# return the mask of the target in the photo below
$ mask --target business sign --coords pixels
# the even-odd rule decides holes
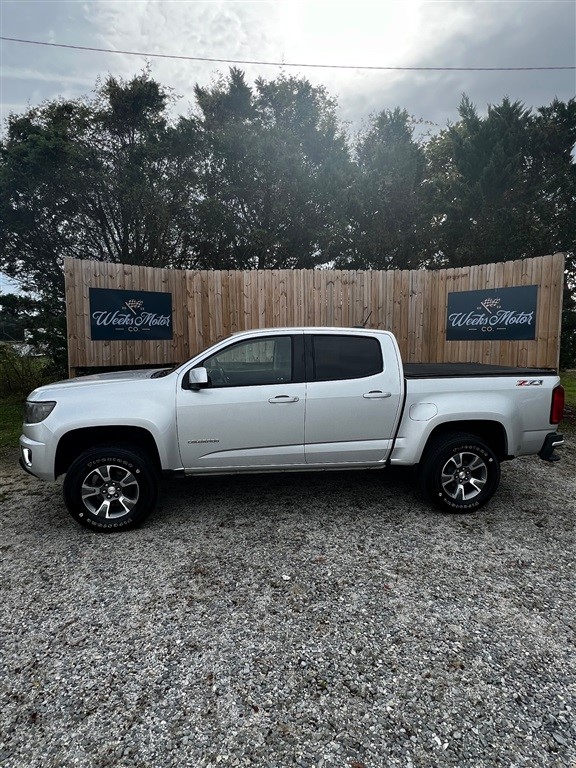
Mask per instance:
[[[169,340],[173,338],[172,319],[172,293],[111,289],[89,288],[91,340]]]
[[[536,316],[538,292],[538,285],[495,289],[457,292],[448,293],[446,340],[532,340],[536,338]]]

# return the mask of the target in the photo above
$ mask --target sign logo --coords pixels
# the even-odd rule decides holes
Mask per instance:
[[[481,302],[480,306],[484,308],[489,314],[493,314],[493,309],[500,309],[501,298],[488,298]]]
[[[89,288],[91,340],[169,340],[173,338],[172,321],[172,293],[110,289]]]
[[[536,338],[536,318],[538,285],[475,291],[453,292],[448,294],[447,325],[446,340],[532,340]]]

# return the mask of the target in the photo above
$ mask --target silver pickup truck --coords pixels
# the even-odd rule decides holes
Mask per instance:
[[[97,531],[127,529],[140,523],[156,505],[161,471],[194,475],[363,468],[380,469],[389,465],[418,466],[422,492],[439,508],[455,512],[474,511],[487,502],[498,488],[501,461],[533,453],[548,461],[558,460],[554,449],[565,442],[556,429],[563,417],[564,393],[555,371],[469,364],[403,365],[396,340],[392,333],[365,329],[300,327],[239,332],[176,368],[101,374],[64,381],[35,389],[28,398],[21,440],[21,466],[36,477],[52,481],[63,474],[65,506],[80,524]]]

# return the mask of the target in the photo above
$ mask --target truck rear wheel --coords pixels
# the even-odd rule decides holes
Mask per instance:
[[[139,452],[131,446],[98,446],[83,453],[71,465],[64,479],[64,499],[68,510],[74,519],[84,527],[99,532],[119,531],[135,527],[145,519],[155,506],[158,493],[158,474],[152,461],[144,454]]]
[[[422,462],[422,489],[429,500],[440,509],[451,512],[470,512],[480,508],[489,501],[497,489],[500,478],[500,465],[498,459],[488,445],[474,435],[466,433],[453,433],[433,439],[427,449]]]

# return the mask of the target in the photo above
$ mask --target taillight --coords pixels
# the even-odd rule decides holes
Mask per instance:
[[[560,384],[554,388],[552,395],[552,399],[550,415],[550,424],[558,424],[563,420],[565,397],[564,389]]]

